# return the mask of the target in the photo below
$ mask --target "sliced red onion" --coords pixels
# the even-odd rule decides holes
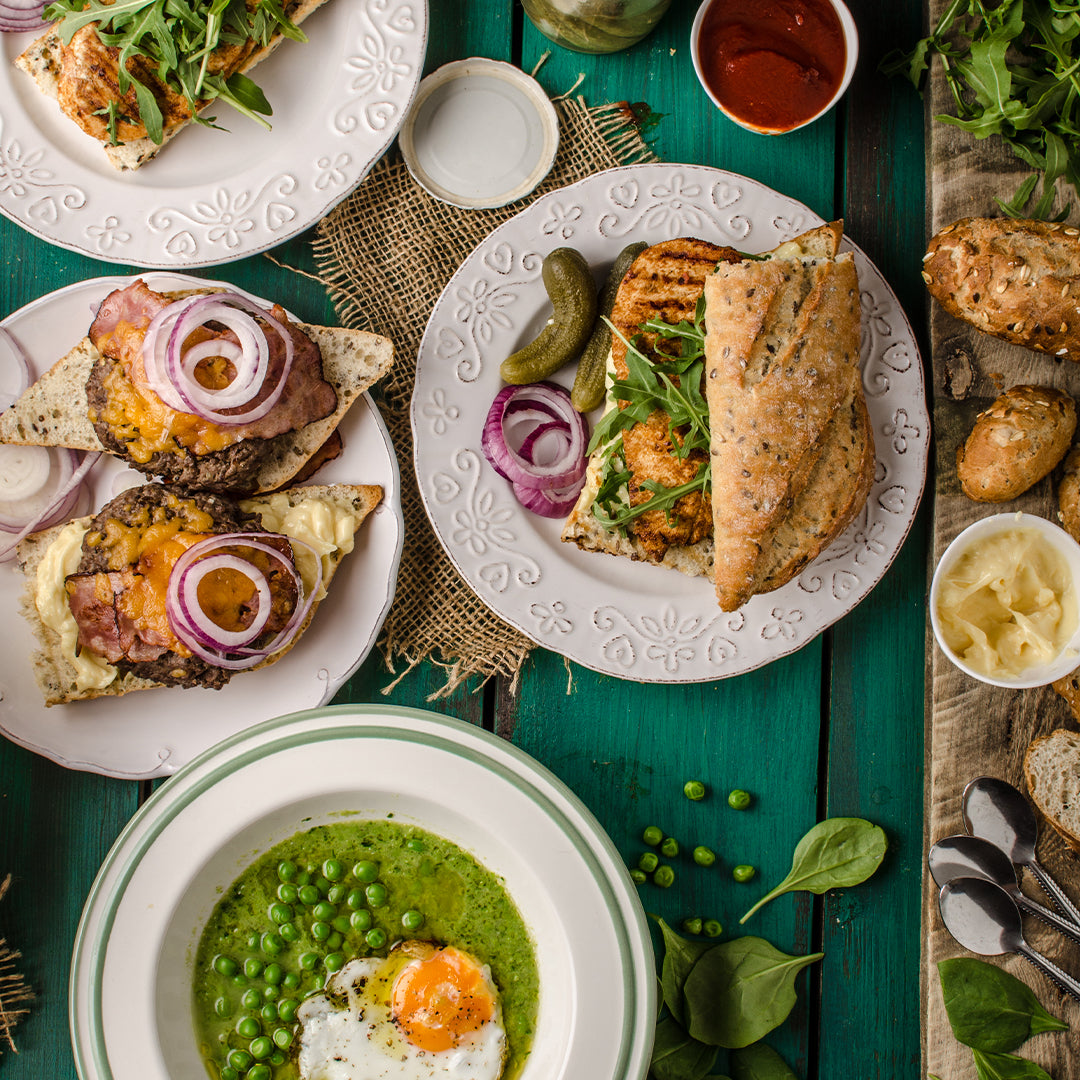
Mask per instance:
[[[584,485],[584,477],[576,483],[562,489],[541,489],[520,487],[515,484],[513,489],[516,496],[525,508],[542,516],[553,518],[564,518],[573,508]]]
[[[32,378],[29,361],[21,347],[12,335],[4,328],[0,326],[0,411],[4,410],[14,403],[30,385]]]
[[[39,30],[51,25],[42,16],[45,4],[39,0],[35,3],[27,2],[23,0],[1,0],[0,5],[0,31],[7,32],[26,32]]]
[[[314,548],[296,539],[285,537],[294,548],[303,548],[315,556],[317,575],[311,590],[306,590],[292,560],[266,541],[277,534],[249,533],[231,533],[212,536],[198,542],[184,552],[171,570],[166,595],[166,612],[173,633],[192,653],[211,665],[230,670],[242,670],[253,667],[291,642],[303,625],[322,584],[322,562]],[[222,568],[234,569],[248,577],[255,585],[259,601],[257,613],[252,625],[240,631],[226,631],[210,618],[198,602],[198,584],[207,574]],[[270,615],[270,591],[268,578],[261,570],[234,552],[237,546],[266,553],[292,578],[297,590],[297,602],[287,623],[269,643],[259,646],[252,645],[263,632]]]
[[[496,397],[487,416],[481,440],[481,449],[496,470],[516,487],[541,489],[564,488],[580,480],[585,474],[588,430],[584,417],[573,408],[568,392],[555,384],[539,383],[505,388]],[[528,403],[527,407],[541,410],[544,417],[551,411],[555,413],[558,421],[566,427],[569,436],[565,450],[548,463],[531,463],[508,440],[507,414],[513,403]]]
[[[264,417],[278,401],[284,389],[293,362],[294,344],[289,329],[258,305],[234,293],[216,293],[185,298],[163,308],[149,323],[143,342],[143,360],[148,384],[166,405],[177,411],[192,414],[221,425],[241,425]],[[235,369],[235,377],[222,389],[210,389],[197,380],[196,369],[200,361],[212,356],[223,356]],[[263,392],[269,375],[270,349],[266,330],[254,316],[278,335],[284,345],[285,357],[280,376],[265,399],[253,404]],[[195,330],[212,322],[223,325],[237,336],[237,343],[220,337],[185,348],[185,342]]]
[[[21,529],[11,538],[0,543],[0,563],[14,556],[17,545],[32,532],[48,527],[66,519],[77,502],[80,488],[85,478],[101,456],[101,452],[87,453],[80,463],[55,493],[52,499],[42,511],[25,523]],[[64,454],[73,455],[74,451],[57,451]]]

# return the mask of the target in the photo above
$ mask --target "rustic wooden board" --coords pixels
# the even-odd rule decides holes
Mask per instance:
[[[1061,726],[1076,726],[1065,704],[1050,688],[1013,691],[986,686],[961,674],[929,639],[927,654],[926,797],[926,849],[936,839],[963,831],[959,798],[966,783],[976,775],[997,775],[1023,788],[1022,758],[1030,739]],[[975,414],[1006,387],[1022,382],[1054,386],[1080,396],[1080,368],[995,340],[947,315],[936,304],[931,307],[930,327],[933,361],[933,418],[936,446],[932,569],[949,542],[968,524],[997,511],[1015,509],[1054,517],[1056,513],[1056,473],[1017,500],[998,506],[973,502],[961,493],[954,468],[957,448],[970,430]],[[1010,198],[1020,180],[1030,171],[1019,165],[997,140],[976,141],[952,126],[934,122],[933,115],[950,110],[951,96],[936,68],[927,101],[928,236],[960,217],[1000,215],[993,197]],[[923,940],[924,1070],[948,1080],[967,1080],[976,1076],[971,1053],[953,1037],[942,1001],[935,963],[964,953],[944,927],[938,913],[936,885],[924,871]],[[1057,1080],[1080,1077],[1080,1039],[1046,1034],[1025,1044],[1017,1053],[1039,1063]],[[1017,956],[993,960],[1029,984],[1047,1008],[1080,1031],[1080,1008]],[[1039,846],[1039,859],[1074,898],[1080,898],[1080,866],[1056,835],[1044,827]],[[1027,939],[1074,974],[1080,974],[1080,948],[1025,919]],[[1046,902],[1026,875],[1023,890]],[[945,4],[931,0],[930,19],[935,21]]]

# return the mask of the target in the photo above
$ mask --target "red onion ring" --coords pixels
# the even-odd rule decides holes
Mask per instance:
[[[278,534],[252,533],[230,533],[211,536],[194,544],[183,553],[172,568],[166,592],[166,612],[170,627],[178,640],[199,658],[214,666],[235,671],[251,668],[290,643],[298,633],[309,613],[322,584],[322,562],[315,549],[296,539],[284,536],[294,548],[300,547],[314,554],[317,569],[316,580],[310,590],[306,590],[293,561],[265,540]],[[241,631],[225,631],[212,620],[198,602],[197,585],[206,574],[226,566],[243,574],[255,584],[260,600],[259,609],[251,626]],[[228,549],[237,547],[253,549],[271,556],[292,578],[297,590],[297,602],[286,624],[269,643],[257,647],[252,644],[263,632],[270,615],[270,590],[266,575],[252,564]],[[203,562],[212,564],[207,568],[200,568]]]
[[[178,412],[189,413],[224,426],[245,424],[262,418],[274,407],[284,390],[293,361],[294,347],[290,330],[261,307],[235,293],[214,293],[185,298],[163,308],[150,322],[143,341],[143,360],[148,384],[164,404]],[[203,385],[195,375],[198,362],[212,356],[222,356],[232,364],[237,374],[225,387],[216,390]],[[264,390],[269,373],[270,348],[266,330],[255,317],[276,333],[284,345],[285,357],[281,374],[268,396],[253,405]],[[190,333],[212,322],[221,323],[236,335],[238,343],[219,337],[184,348]]]

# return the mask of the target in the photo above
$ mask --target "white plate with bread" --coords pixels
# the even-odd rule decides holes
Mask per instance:
[[[427,0],[326,0],[321,5],[308,2],[312,14],[302,23],[308,42],[286,41],[253,72],[273,110],[270,131],[219,102],[207,111],[224,130],[190,124],[155,157],[133,171],[120,171],[108,161],[101,142],[80,128],[15,60],[35,47],[39,33],[5,33],[0,41],[0,212],[44,241],[109,262],[145,267],[176,268],[217,265],[271,248],[311,226],[351,191],[392,142],[420,83],[427,42]]]
[[[16,559],[0,563],[0,647],[6,660],[0,667],[0,735],[64,766],[125,778],[146,778],[168,775],[220,740],[286,710],[325,705],[369,653],[391,603],[404,536],[397,462],[389,435],[371,398],[364,392],[341,419],[342,454],[320,467],[309,483],[316,485],[380,485],[383,497],[357,529],[352,550],[343,558],[310,626],[281,659],[263,669],[241,672],[222,689],[163,687],[47,707],[31,661],[40,646],[30,623],[21,613],[27,584]],[[13,313],[0,324],[26,354],[37,379],[85,333],[94,309],[115,289],[131,284],[128,278],[95,278],[53,292]],[[120,493],[146,479],[118,458],[104,453],[89,473],[76,517],[94,513]],[[150,289],[180,290],[217,284],[174,273],[152,273],[143,277]]]
[[[657,566],[633,543],[591,544],[564,534],[564,522],[527,512],[481,453],[481,435],[491,402],[502,387],[499,364],[537,334],[552,312],[540,274],[544,255],[564,245],[579,250],[601,282],[618,253],[633,240],[657,245],[687,237],[750,254],[772,251],[824,224],[809,208],[746,177],[702,166],[659,164],[612,169],[542,197],[487,237],[460,266],[434,308],[420,348],[412,412],[415,462],[421,494],[437,536],[464,579],[497,614],[537,643],[601,673],[648,682],[701,682],[742,674],[798,650],[855,607],[884,575],[910,530],[924,488],[931,431],[918,346],[896,296],[867,257],[846,239],[828,260],[796,251],[796,260],[811,268],[824,261],[857,272],[858,308],[845,352],[858,371],[855,389],[865,411],[858,436],[840,456],[839,485],[859,487],[857,506],[797,469],[772,471],[784,487],[783,506],[836,501],[847,527],[809,560],[789,559],[786,571],[744,593],[724,593],[713,580],[713,539],[702,541],[700,557],[668,557]],[[779,386],[777,396],[798,414],[816,406]],[[716,488],[739,485],[713,481],[713,515],[726,531],[729,514],[716,504]],[[572,364],[550,378],[568,388],[575,377]],[[828,333],[818,343],[823,357],[833,353]],[[766,524],[775,532],[786,510]]]

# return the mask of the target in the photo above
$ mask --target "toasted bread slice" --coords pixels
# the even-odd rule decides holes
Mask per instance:
[[[17,563],[27,579],[21,610],[33,627],[40,646],[32,659],[35,677],[48,706],[107,696],[119,696],[132,691],[160,687],[165,684],[130,672],[121,673],[113,669],[114,675],[105,685],[83,685],[73,662],[73,644],[67,643],[56,629],[45,624],[39,614],[36,600],[39,586],[39,571],[52,545],[70,525],[88,527],[93,517],[86,517],[33,534],[20,543],[17,550]],[[280,531],[291,535],[289,526],[281,527],[288,508],[309,507],[317,503],[333,508],[342,524],[337,534],[339,542],[323,553],[323,596],[317,597],[300,629],[289,645],[247,670],[254,671],[282,659],[306,630],[342,559],[352,550],[354,534],[382,498],[382,488],[376,485],[351,485],[337,484],[300,487],[243,501],[240,508],[259,516],[268,532]],[[76,547],[60,570],[61,574],[74,573],[80,553]],[[299,568],[305,577],[302,562]]]
[[[54,26],[47,30],[30,44],[14,61],[17,66],[33,78],[41,91],[54,100],[58,99],[60,78],[63,61],[63,44]],[[194,121],[188,119],[164,128],[162,144],[156,144],[148,137],[133,139],[115,146],[102,139],[101,145],[109,161],[117,170],[126,171],[138,169],[152,159],[164,146]],[[274,33],[265,47],[254,50],[237,70],[245,74],[271,54],[285,38],[279,33]],[[294,23],[298,26],[327,0],[300,0],[300,3],[283,5]],[[238,114],[238,122],[250,122]]]
[[[327,440],[358,396],[389,371],[393,360],[393,347],[389,339],[359,330],[299,324],[300,328],[321,348],[323,376],[336,390],[337,404],[333,414],[267,441],[269,445],[259,467],[256,493],[276,490],[290,482]],[[0,414],[0,443],[67,447],[87,451],[103,451],[90,418],[86,387],[90,373],[100,353],[86,337],[28,388],[10,408]],[[168,294],[178,298],[185,293]]]
[[[1023,766],[1029,796],[1045,819],[1062,837],[1073,850],[1080,851],[1080,734],[1070,730],[1058,729],[1048,735],[1039,737],[1032,741],[1026,750]]]

